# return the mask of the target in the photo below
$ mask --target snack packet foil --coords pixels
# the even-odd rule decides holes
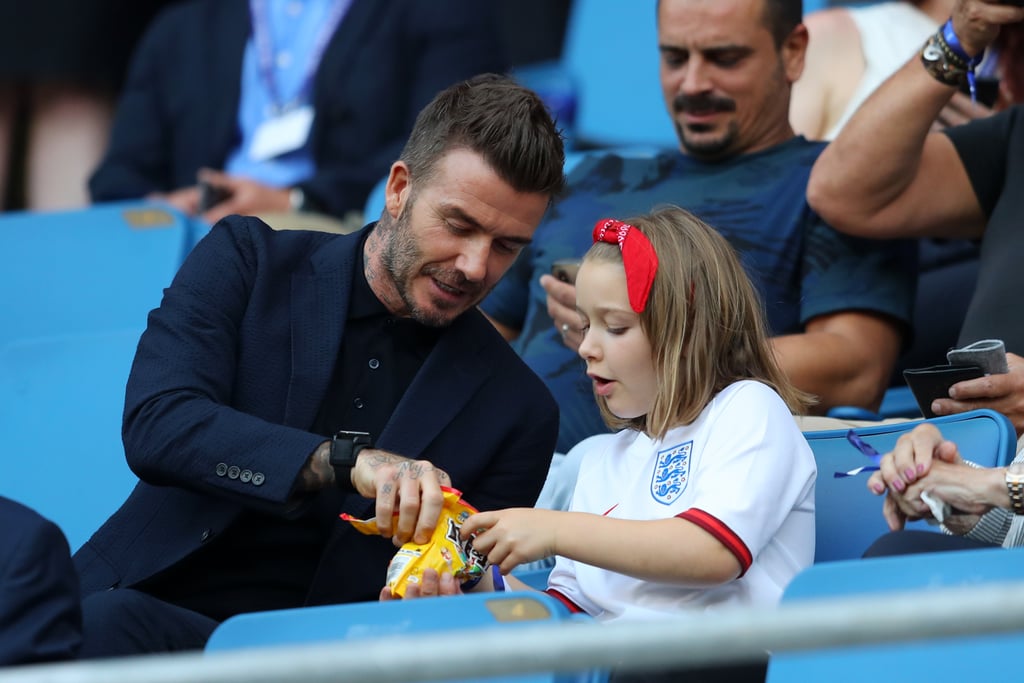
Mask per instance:
[[[395,596],[404,596],[408,585],[421,583],[424,570],[431,568],[440,573],[449,572],[458,580],[464,582],[480,577],[486,568],[486,558],[472,549],[471,541],[462,541],[459,534],[462,523],[477,510],[461,499],[461,491],[442,486],[444,501],[440,517],[430,540],[423,545],[409,541],[399,549],[389,564],[386,577],[386,584]],[[364,520],[356,519],[346,513],[341,513],[341,519],[350,523],[360,532],[367,535],[379,535],[375,518]]]

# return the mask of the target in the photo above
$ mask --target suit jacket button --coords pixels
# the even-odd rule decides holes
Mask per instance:
[[[239,478],[240,472],[240,468],[236,466],[231,466],[228,470],[227,474],[228,478],[234,480]]]
[[[210,529],[206,529],[202,532],[201,537],[201,542],[206,542],[212,535],[212,530]]]
[[[260,472],[255,472],[252,476],[252,485],[259,486],[263,484],[265,480],[265,475]]]
[[[242,483],[248,483],[252,480],[253,476],[252,470],[245,469],[241,471],[239,478]]]
[[[228,471],[228,466],[224,463],[218,463],[216,466],[216,472],[217,476],[222,477],[226,475]]]

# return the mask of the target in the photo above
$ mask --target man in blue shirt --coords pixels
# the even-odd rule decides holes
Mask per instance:
[[[824,146],[795,136],[788,120],[789,90],[801,73],[808,35],[801,22],[800,0],[724,0],[712,4],[688,0],[661,0],[657,14],[663,96],[678,133],[681,150],[638,156],[603,153],[591,154],[570,173],[567,194],[556,204],[508,275],[482,304],[483,310],[551,389],[562,411],[558,451],[564,453],[586,436],[605,431],[580,360],[574,351],[581,339],[573,286],[549,275],[553,260],[581,257],[590,243],[590,230],[597,219],[610,216],[626,219],[665,202],[683,206],[720,230],[738,250],[763,297],[777,355],[798,387],[818,397],[817,412],[842,404],[878,408],[910,321],[914,282],[914,251],[906,244],[883,244],[838,234],[807,205],[805,191],[810,169]],[[608,106],[631,106],[626,100]]]

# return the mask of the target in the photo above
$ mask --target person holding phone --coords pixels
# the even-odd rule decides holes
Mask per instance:
[[[939,416],[987,406],[1010,416],[1020,433],[1024,427],[1024,377],[1017,354],[1024,353],[1024,319],[1019,310],[1019,296],[1024,287],[1024,269],[1020,268],[1019,254],[1024,253],[1024,233],[1019,226],[1024,210],[1024,105],[1015,105],[993,116],[939,132],[931,131],[932,121],[963,84],[974,78],[979,56],[996,40],[1005,26],[1019,31],[1024,17],[1024,7],[993,0],[957,0],[950,20],[928,39],[923,48],[869,98],[817,160],[810,177],[807,194],[810,204],[839,230],[860,237],[881,238],[936,237],[981,240],[981,263],[979,279],[960,332],[959,347],[983,339],[1003,339],[1011,372],[954,384],[947,400],[934,401],[933,408]]]
[[[498,46],[498,23],[490,3],[450,0],[427,3],[416,0],[313,0],[305,3],[286,0],[191,0],[179,3],[157,17],[134,54],[124,92],[120,97],[107,150],[88,183],[93,202],[146,198],[159,199],[210,224],[228,214],[260,215],[312,212],[361,225],[362,210],[368,194],[399,153],[419,111],[443,88],[476,74],[503,71],[507,66]]]
[[[568,174],[568,190],[550,210],[530,245],[481,307],[556,396],[561,413],[558,453],[565,454],[585,438],[606,431],[576,350],[582,338],[574,288],[550,273],[557,258],[580,258],[587,248],[585,225],[609,213],[624,215],[643,213],[667,203],[684,206],[719,230],[739,251],[765,302],[773,344],[785,373],[799,388],[818,397],[813,411],[823,413],[833,406],[854,405],[876,410],[888,385],[910,319],[915,275],[913,246],[856,239],[837,233],[807,205],[805,193],[808,171],[824,145],[794,135],[788,119],[790,88],[803,72],[807,37],[800,0],[661,0],[656,9],[661,86],[665,108],[676,129],[679,147],[646,156],[604,151],[587,154]]]

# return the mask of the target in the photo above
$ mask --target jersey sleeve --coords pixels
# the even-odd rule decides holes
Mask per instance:
[[[696,496],[690,500],[690,507],[677,516],[696,523],[721,541],[737,558],[745,571],[760,552],[776,534],[792,511],[799,509],[813,510],[813,490],[816,472],[813,454],[784,403],[772,389],[760,383],[747,382],[726,398],[709,425],[709,435],[703,447],[696,479],[691,479],[690,486],[697,486]]]

